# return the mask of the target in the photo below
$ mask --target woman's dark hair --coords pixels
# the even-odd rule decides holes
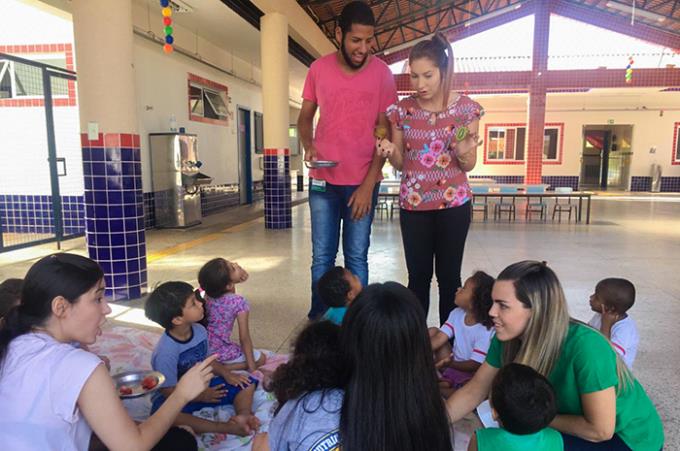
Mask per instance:
[[[364,1],[353,1],[345,5],[338,19],[338,27],[341,29],[343,36],[351,30],[353,24],[365,25],[370,26],[375,26],[375,19],[371,8]]]
[[[311,322],[301,331],[294,343],[291,360],[277,368],[273,375],[270,387],[278,402],[277,413],[286,402],[312,391],[343,387],[346,379],[346,372],[342,361],[339,344],[340,327],[328,321]]]
[[[531,367],[516,363],[510,363],[499,370],[492,383],[490,399],[492,406],[498,414],[502,427],[511,433],[520,435],[533,434],[547,427],[557,414],[556,397],[553,389],[549,381]]]
[[[23,279],[11,278],[0,283],[0,319],[4,317],[11,309],[20,303],[22,287],[23,287]]]
[[[206,294],[212,298],[218,298],[228,292],[227,287],[232,281],[228,262],[223,258],[216,258],[207,262],[200,270],[198,276],[199,284]]]
[[[426,323],[426,316],[415,295],[405,287],[395,282],[389,282],[382,284],[373,284],[364,289],[349,307],[341,329],[341,347],[350,376],[346,388],[341,415],[340,430],[342,448],[354,451],[389,451],[393,450],[414,451],[448,451],[452,450],[449,425],[443,401],[437,387],[437,380]]]
[[[172,320],[176,317],[181,317],[188,298],[194,294],[194,288],[189,284],[182,281],[170,281],[159,285],[148,297],[145,304],[145,316],[149,319],[157,323],[167,330],[171,330],[173,327]]]
[[[493,321],[489,315],[489,312],[493,304],[493,300],[491,294],[494,282],[495,282],[494,278],[482,271],[476,271],[470,278],[473,282],[475,287],[473,294],[472,311],[477,321],[488,329],[493,328]]]
[[[21,296],[22,302],[7,314],[3,326],[0,330],[0,368],[1,368],[12,340],[19,336],[27,333],[37,326],[42,326],[52,316],[52,301],[60,295],[72,304],[76,303],[79,297],[94,287],[104,276],[103,272],[97,263],[86,257],[74,254],[64,253],[58,253],[43,258],[33,264],[25,276]]]
[[[413,48],[409,55],[409,64],[418,59],[426,58],[433,62],[435,66],[439,69],[441,78],[441,84],[443,91],[443,103],[442,108],[446,109],[448,105],[450,92],[453,87],[453,51],[451,45],[446,37],[438,31],[431,39],[418,42]]]

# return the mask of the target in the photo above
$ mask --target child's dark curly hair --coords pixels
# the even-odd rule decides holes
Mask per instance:
[[[476,271],[470,278],[474,284],[474,287],[472,311],[477,321],[489,329],[493,326],[493,322],[489,315],[489,311],[493,304],[491,293],[495,279],[483,271]]]
[[[340,327],[328,321],[311,322],[306,328],[301,331],[295,342],[291,360],[277,368],[272,377],[271,388],[278,402],[277,413],[286,402],[311,391],[334,388],[343,388],[346,380],[346,373],[339,345]]]

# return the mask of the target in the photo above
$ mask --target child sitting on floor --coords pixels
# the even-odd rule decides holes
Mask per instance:
[[[441,394],[447,397],[471,379],[474,374],[484,361],[493,335],[493,324],[488,312],[492,305],[491,291],[494,283],[494,278],[482,271],[477,271],[465,281],[464,285],[456,291],[455,303],[458,308],[454,308],[446,321],[439,329],[433,328],[429,329],[432,348],[435,353],[436,368],[444,368],[440,385]],[[454,337],[453,353],[449,341]]]
[[[599,282],[596,286],[595,291],[590,297],[590,305],[595,314],[588,323],[592,327],[598,330],[610,340],[628,367],[632,369],[639,343],[639,336],[635,321],[626,313],[635,303],[635,287],[630,281],[620,278],[607,278]]]
[[[11,309],[19,305],[21,297],[21,292],[23,284],[23,279],[11,278],[4,281],[0,284],[0,327],[3,325],[4,318]]]
[[[180,281],[163,283],[151,293],[146,302],[145,315],[166,329],[152,353],[152,368],[165,376],[165,380],[158,391],[152,395],[152,413],[159,409],[173,391],[180,377],[196,364],[208,356],[208,334],[204,327],[197,323],[204,317],[203,305],[197,300],[191,285]],[[257,381],[245,375],[233,373],[215,360],[212,364],[213,372],[218,375],[212,379],[208,388],[183,408],[174,424],[190,426],[196,433],[228,433],[245,436],[255,431],[259,426],[259,421],[252,413],[253,395]],[[196,417],[190,414],[205,407],[215,407],[233,403],[236,413],[227,423],[215,422]]]
[[[250,307],[246,299],[235,293],[235,284],[245,282],[248,278],[248,273],[235,262],[230,262],[222,258],[216,258],[206,263],[200,270],[198,276],[199,283],[205,292],[205,304],[207,313],[209,353],[218,354],[218,360],[229,369],[238,370],[246,369],[251,373],[265,363],[266,358],[264,354],[254,349],[249,331],[248,320]],[[238,325],[240,346],[230,340],[235,321]]]
[[[555,417],[557,412],[555,393],[548,380],[530,367],[516,363],[510,363],[499,370],[492,383],[490,398],[493,418],[500,424],[500,428],[478,429],[472,437],[467,451],[493,451],[497,450],[512,451],[539,450],[544,451],[562,451],[564,446],[561,434],[548,426]]]
[[[310,322],[300,333],[294,343],[292,357],[288,362],[278,367],[274,373],[271,388],[278,402],[273,419],[269,427],[269,441],[272,451],[286,451],[290,449],[308,449],[312,443],[326,439],[332,440],[333,433],[337,436],[337,417],[342,406],[343,390],[346,380],[346,370],[340,348],[340,327],[328,321]],[[307,420],[299,414],[301,410],[308,414],[316,415],[313,421]],[[319,446],[313,449],[323,449]]]
[[[329,307],[322,319],[330,321],[337,325],[341,325],[343,319],[346,312],[347,308],[356,297],[362,291],[362,284],[358,277],[345,268],[337,266],[327,271],[317,282],[317,288],[320,299]]]

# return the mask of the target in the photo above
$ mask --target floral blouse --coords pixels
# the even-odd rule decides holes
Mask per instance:
[[[400,193],[400,207],[405,210],[424,211],[456,207],[464,204],[471,199],[471,191],[466,174],[460,168],[455,154],[457,142],[465,139],[468,133],[467,125],[484,114],[482,107],[467,96],[461,96],[444,111],[435,113],[422,109],[418,104],[415,96],[410,96],[389,107],[387,111],[388,120],[403,132],[404,153]]]

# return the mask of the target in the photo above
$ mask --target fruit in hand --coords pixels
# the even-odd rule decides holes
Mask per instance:
[[[386,138],[387,134],[387,127],[383,126],[376,126],[374,129],[374,137],[381,140]]]
[[[149,390],[153,388],[158,384],[158,380],[155,377],[151,376],[147,376],[142,380],[141,384],[142,386],[145,390]]]
[[[119,386],[119,391],[120,395],[131,395],[133,392],[132,388],[128,386],[121,386],[120,388]]]

